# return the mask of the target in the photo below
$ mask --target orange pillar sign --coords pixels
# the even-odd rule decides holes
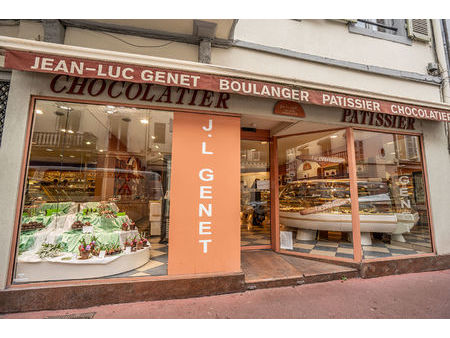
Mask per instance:
[[[169,251],[168,274],[184,274],[226,272],[240,272],[240,118],[175,112],[173,124],[172,153],[172,166],[170,200]]]

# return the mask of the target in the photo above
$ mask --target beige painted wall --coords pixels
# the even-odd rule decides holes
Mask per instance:
[[[19,187],[21,183],[20,180],[20,173],[23,151],[25,146],[26,126],[28,119],[28,109],[30,92],[33,81],[33,76],[19,71],[13,71],[10,90],[8,100],[6,116],[0,150],[0,159],[2,164],[0,167],[0,185],[1,189],[0,198],[0,205],[2,208],[2,216],[0,220],[0,290],[5,287],[10,256],[10,251],[13,238],[13,231]]]
[[[235,29],[235,39],[276,47],[282,48],[304,53],[359,63],[425,74],[427,62],[435,62],[431,44],[424,42],[413,42],[412,46],[353,33],[349,33],[347,24],[331,20],[304,20],[300,22],[292,20],[239,20]]]
[[[198,61],[198,46],[156,39],[151,39],[127,35],[100,32],[84,29],[70,27],[66,29],[65,44],[84,47],[122,52],[145,55],[190,61]],[[126,43],[129,43],[140,46],[159,46],[167,44],[167,46],[157,47],[135,47]],[[127,42],[123,42],[111,36],[115,36]]]
[[[429,121],[424,121],[423,126],[424,148],[428,175],[433,227],[434,229],[436,249],[438,254],[450,254],[450,174],[450,156],[447,147],[448,147],[444,127],[444,123]]]

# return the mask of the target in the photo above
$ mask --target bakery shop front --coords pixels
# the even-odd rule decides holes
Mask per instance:
[[[423,127],[450,120],[450,111],[280,84],[205,73],[32,52],[6,50],[5,68],[14,69],[8,114],[23,114],[24,147],[17,161],[21,163],[17,179],[19,183],[14,221],[10,224],[12,239],[6,282],[8,288],[32,286],[36,283],[82,283],[95,280],[137,281],[168,276],[241,273],[240,258],[242,250],[269,249],[286,254],[351,263],[436,255],[424,146]]]

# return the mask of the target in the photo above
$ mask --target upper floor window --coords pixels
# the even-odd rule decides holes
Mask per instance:
[[[373,31],[381,32],[396,35],[406,35],[405,25],[404,24],[404,20],[384,19],[358,19],[355,25],[358,27],[369,29]]]
[[[411,39],[407,37],[406,22],[404,19],[359,19],[348,27],[351,33],[355,33],[369,36],[377,38],[384,39],[396,42],[404,43],[410,45],[411,43]]]

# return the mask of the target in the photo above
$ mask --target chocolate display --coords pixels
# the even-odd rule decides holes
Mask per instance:
[[[23,223],[21,226],[21,231],[39,230],[40,229],[45,228],[44,224],[42,222],[32,221],[28,223]]]

